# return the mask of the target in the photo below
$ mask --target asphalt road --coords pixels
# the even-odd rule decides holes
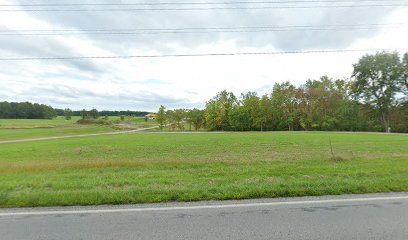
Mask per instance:
[[[238,201],[206,202],[116,206],[52,208],[20,209],[6,209],[0,210],[0,240],[49,239],[113,239],[117,240],[126,239],[213,239],[343,239],[408,239],[408,193],[393,194],[355,195],[333,197],[272,199],[265,199]]]

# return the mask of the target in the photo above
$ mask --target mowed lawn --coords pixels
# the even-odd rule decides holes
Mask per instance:
[[[0,144],[0,207],[13,207],[137,203],[171,201],[188,201],[218,199],[234,199],[356,193],[399,191],[408,191],[408,135],[325,133],[270,132],[264,133],[157,134],[153,133],[90,137],[14,144]],[[332,159],[330,141],[336,158]]]

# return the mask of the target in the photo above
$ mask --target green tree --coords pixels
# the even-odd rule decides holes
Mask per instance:
[[[71,109],[67,108],[65,109],[64,110],[64,115],[66,120],[70,120],[72,118],[73,112]]]
[[[271,103],[273,124],[276,130],[287,130],[291,131],[294,130],[294,127],[297,116],[297,109],[298,111],[297,105],[298,101],[297,96],[297,91],[296,87],[288,82],[284,82],[279,84],[280,83],[275,84],[273,90],[271,94]]]
[[[407,98],[406,100],[408,101],[408,53],[405,53],[402,62],[403,73],[402,82],[402,87],[405,92],[406,98]]]
[[[186,119],[186,113],[185,109],[175,109],[173,112],[173,120],[176,125],[177,128],[181,131],[185,130],[184,129],[185,117]]]
[[[173,131],[176,129],[177,125],[175,118],[175,115],[173,110],[167,110],[166,113],[166,118],[169,124],[170,129]]]
[[[49,106],[42,104],[26,102],[0,102],[0,118],[4,118],[27,119],[51,119],[56,117],[57,113],[55,109]]]
[[[99,117],[99,113],[97,109],[94,108],[90,110],[89,113],[90,117],[94,119],[98,119]]]
[[[245,110],[240,104],[236,104],[229,112],[229,123],[232,130],[239,131],[244,131],[246,127],[246,120],[248,116],[246,111]]]
[[[41,105],[42,111],[42,117],[39,118],[50,119],[52,119],[56,117],[57,117],[57,113],[56,112],[52,107],[45,105]]]
[[[0,102],[0,118],[11,118],[12,112],[12,107],[10,103],[8,102]]]
[[[88,113],[84,108],[81,112],[81,118],[83,119],[87,119],[89,117]]]
[[[162,105],[161,105],[157,114],[157,116],[156,120],[159,125],[160,129],[164,129],[163,128],[166,122],[166,108]]]
[[[202,126],[203,128],[204,122],[204,111],[196,108],[193,109],[188,111],[187,116],[187,121],[194,126],[194,128],[197,132]]]
[[[242,107],[243,112],[246,117],[242,119],[244,122],[244,129],[247,130],[258,130],[262,128],[260,121],[261,114],[260,113],[260,100],[256,92],[249,92],[241,95],[241,99],[240,103]]]
[[[403,76],[402,66],[400,60],[399,54],[395,52],[394,53],[380,52],[373,55],[366,55],[361,58],[358,63],[353,65],[354,69],[353,74],[354,79],[353,90],[357,97],[363,100],[368,104],[372,105],[377,111],[382,122],[384,130],[388,133],[390,124],[390,111],[395,101],[395,97],[400,89],[400,83]]]
[[[232,92],[228,92],[225,90],[216,94],[216,96],[206,103],[205,116],[205,121],[208,128],[212,130],[227,130],[230,128],[229,113],[237,103],[237,100],[235,96]]]
[[[269,99],[268,94],[264,94],[261,98],[259,104],[259,116],[257,120],[257,122],[260,126],[261,129],[260,130],[262,131],[266,128],[264,127],[270,125],[273,116],[272,115],[272,102],[270,98]]]

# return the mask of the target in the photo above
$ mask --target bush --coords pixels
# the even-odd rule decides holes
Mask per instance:
[[[106,125],[110,125],[113,124],[109,121],[101,119],[81,119],[76,122],[79,124],[93,124]]]

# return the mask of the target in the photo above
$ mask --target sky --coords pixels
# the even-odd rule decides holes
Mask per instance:
[[[48,4],[56,2],[51,0],[23,1],[1,0],[0,6],[0,101],[28,101],[46,104],[57,108],[113,110],[133,110],[156,111],[161,104],[169,108],[204,108],[206,102],[218,92],[225,89],[239,96],[242,92],[255,91],[260,95],[271,92],[274,84],[288,81],[298,86],[308,79],[316,79],[325,75],[337,79],[351,78],[352,66],[362,55],[374,52],[346,52],[229,56],[98,59],[22,60],[6,61],[5,58],[79,57],[88,56],[111,56],[259,52],[279,52],[345,49],[397,49],[401,53],[408,51],[408,0],[362,2],[358,1],[337,2],[330,0],[326,2],[242,4],[238,5],[219,4],[215,5],[179,5],[190,1],[161,1],[177,3],[172,5],[131,5],[113,6],[109,5],[75,6],[20,6],[24,4]],[[146,34],[95,34],[89,31],[78,34],[48,35],[23,35],[29,30],[116,30],[201,28],[249,28],[293,26],[311,26],[316,29],[331,25],[366,26],[370,25],[369,29],[344,29],[324,30],[236,32],[202,32],[172,33],[143,32]],[[57,3],[125,4],[156,3],[160,1],[129,0],[115,1],[109,0],[61,1]],[[396,6],[366,7],[336,7],[324,8],[315,6],[348,6],[362,4],[390,4]],[[136,10],[142,8],[189,8],[193,7],[208,8],[199,10]],[[77,11],[89,9],[128,9],[125,11]],[[27,11],[35,9],[72,9],[76,11]],[[238,7],[242,9],[207,9]],[[306,5],[310,8],[292,8]],[[268,8],[272,6],[289,8]],[[262,9],[249,9],[254,7],[262,7]],[[1,11],[14,9],[19,11]],[[389,24],[379,26],[371,24]]]

